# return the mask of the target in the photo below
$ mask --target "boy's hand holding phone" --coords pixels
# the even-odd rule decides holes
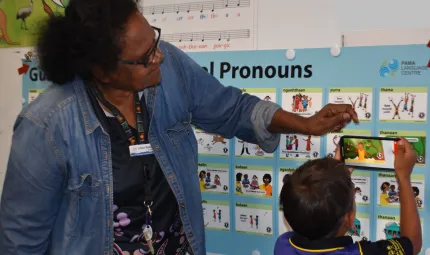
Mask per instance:
[[[397,178],[400,181],[406,181],[410,182],[410,176],[417,159],[417,156],[413,150],[411,145],[409,143],[405,138],[400,138],[400,141],[397,142],[397,150],[395,156],[394,166]]]

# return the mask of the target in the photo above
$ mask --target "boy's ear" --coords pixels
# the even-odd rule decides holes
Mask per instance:
[[[350,228],[354,226],[354,222],[356,214],[355,211],[352,211],[348,213],[345,217],[346,217],[346,221],[348,225],[349,229]]]

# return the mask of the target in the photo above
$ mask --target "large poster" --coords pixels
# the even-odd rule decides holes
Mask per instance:
[[[430,229],[430,213],[426,205],[430,173],[426,168],[428,159],[426,134],[430,127],[427,120],[428,104],[428,87],[430,83],[430,73],[427,68],[428,52],[426,45],[407,46],[362,47],[344,48],[340,56],[332,57],[327,49],[309,49],[297,50],[295,60],[288,60],[285,56],[285,50],[188,53],[197,62],[226,86],[231,85],[263,100],[275,102],[288,111],[309,118],[328,103],[351,103],[359,114],[360,125],[350,124],[342,131],[318,137],[289,134],[282,135],[278,147],[274,153],[265,153],[259,146],[235,138],[227,139],[221,134],[210,134],[198,129],[194,130],[198,144],[199,167],[194,173],[199,177],[201,193],[195,196],[202,196],[203,214],[206,227],[206,241],[207,251],[214,254],[250,254],[256,249],[262,254],[273,254],[273,249],[277,236],[291,229],[285,220],[279,202],[283,177],[294,172],[296,168],[308,160],[323,157],[333,157],[337,143],[342,135],[370,136],[404,136],[410,141],[419,157],[411,179],[423,226],[423,251],[430,247],[430,234],[425,230]],[[394,174],[389,171],[379,172],[360,168],[355,171],[352,178],[355,185],[357,212],[354,227],[347,233],[355,240],[375,240],[391,237],[386,235],[387,231],[396,228],[400,234],[398,187]],[[48,84],[34,61],[28,62],[24,59],[23,64],[29,67],[23,69],[23,105],[31,103]]]
[[[51,17],[64,14],[65,7],[69,2],[69,0],[5,0],[0,2],[0,48],[7,47],[34,46],[36,43],[42,22]]]

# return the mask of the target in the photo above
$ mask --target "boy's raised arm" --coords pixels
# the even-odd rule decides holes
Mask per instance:
[[[417,158],[417,157],[408,141],[403,138],[400,139],[398,146],[398,150],[395,156],[395,170],[400,192],[400,227],[402,236],[409,238],[413,246],[413,254],[416,255],[420,253],[422,246],[422,234],[421,225],[418,212],[414,194],[412,189],[410,177]]]

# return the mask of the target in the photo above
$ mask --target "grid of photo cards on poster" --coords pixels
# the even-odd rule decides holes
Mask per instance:
[[[321,137],[298,134],[282,134],[278,148],[274,153],[267,153],[258,146],[236,138],[229,139],[194,128],[198,145],[199,159],[197,174],[199,178],[202,195],[205,226],[207,230],[235,232],[276,237],[287,231],[291,230],[283,215],[279,200],[283,179],[286,174],[292,174],[296,168],[308,160],[324,157],[333,157],[338,144],[342,135],[357,136],[376,136],[393,137],[402,136],[408,139],[418,156],[415,169],[411,178],[417,206],[421,212],[425,207],[425,178],[421,168],[426,165],[426,135],[425,126],[418,130],[400,129],[399,123],[406,123],[419,126],[427,121],[427,87],[379,87],[375,86],[349,87],[333,87],[320,88],[313,87],[281,88],[241,88],[242,92],[259,97],[260,99],[277,103],[284,109],[304,117],[310,117],[318,112],[328,103],[339,104],[350,103],[357,113],[360,121],[360,126],[350,125],[338,133],[330,133]],[[357,211],[354,227],[347,233],[355,240],[378,240],[392,238],[400,234],[399,191],[394,172],[360,169],[355,170],[352,175],[352,180],[355,186]],[[380,158],[383,150],[373,148],[371,160]],[[205,199],[210,193],[214,199]]]

